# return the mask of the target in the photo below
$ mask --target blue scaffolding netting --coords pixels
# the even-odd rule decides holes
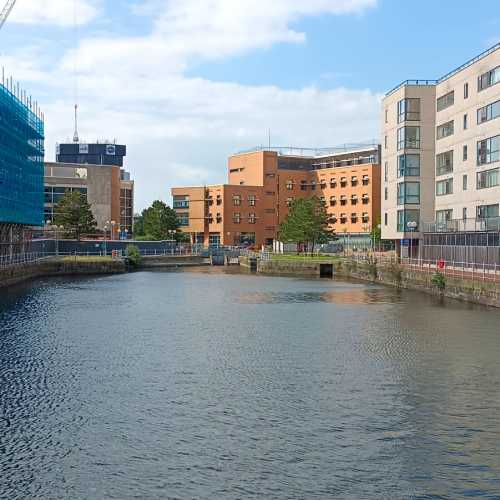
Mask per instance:
[[[36,226],[43,226],[44,200],[44,125],[43,114],[39,112],[38,107],[21,91],[10,90],[6,85],[0,83],[0,223],[22,224]]]

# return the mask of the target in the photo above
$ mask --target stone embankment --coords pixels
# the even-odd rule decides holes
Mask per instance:
[[[479,277],[473,279],[469,276],[444,276],[444,289],[438,289],[432,282],[434,271],[409,269],[394,260],[381,263],[374,261],[362,261],[340,258],[333,258],[330,262],[309,260],[263,260],[259,259],[254,267],[257,273],[288,276],[310,277],[331,276],[342,278],[351,278],[378,283],[404,289],[410,289],[461,300],[467,302],[496,307],[500,307],[500,280],[495,280],[493,274],[490,280]],[[248,257],[240,257],[240,266],[251,268],[250,261]]]
[[[0,288],[16,284],[31,279],[50,276],[102,275],[122,273],[127,272],[127,266],[125,260],[121,259],[110,259],[88,260],[74,259],[51,258],[27,264],[14,265],[9,267],[0,269]]]
[[[160,255],[156,256],[143,256],[139,265],[139,269],[143,269],[163,267],[180,267],[199,266],[210,265],[210,259],[201,256],[181,255],[176,255],[172,256],[166,255]]]

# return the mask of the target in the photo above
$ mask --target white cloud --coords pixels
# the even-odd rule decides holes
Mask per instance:
[[[317,147],[370,140],[377,135],[380,96],[365,89],[356,90],[341,88],[321,90],[313,86],[287,91],[276,86],[253,86],[188,77],[184,72],[191,58],[216,58],[272,45],[277,42],[299,42],[306,36],[290,27],[300,16],[357,13],[374,4],[374,0],[275,0],[268,2],[261,0],[189,0],[161,2],[156,1],[142,3],[143,8],[155,9],[157,21],[150,36],[90,38],[82,40],[78,52],[80,108],[80,136],[90,141],[100,138],[116,138],[128,146],[127,166],[136,181],[136,208],[141,209],[155,198],[169,199],[170,186],[225,182],[227,175],[227,156],[233,152],[267,142],[267,130],[271,127],[274,144]],[[73,122],[72,104],[74,52],[69,51],[42,74],[31,63],[24,66],[24,77],[40,82],[43,91],[53,95],[42,102],[46,117],[47,159],[53,159],[55,142],[71,138]]]
[[[74,25],[75,16],[74,0],[21,0],[16,3],[9,19],[9,23],[30,24],[47,24],[65,27]],[[77,24],[81,25],[86,24],[95,18],[99,11],[101,0],[76,0],[76,18]]]

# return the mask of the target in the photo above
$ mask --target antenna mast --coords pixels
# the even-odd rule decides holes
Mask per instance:
[[[76,0],[73,0],[74,14],[74,40],[75,44],[74,51],[74,98],[75,102],[74,107],[74,130],[73,143],[79,143],[78,124],[78,73],[77,64],[78,38],[77,9],[77,5]]]

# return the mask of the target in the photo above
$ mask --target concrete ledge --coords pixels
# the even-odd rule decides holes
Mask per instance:
[[[27,280],[41,277],[52,276],[79,275],[102,275],[122,273],[127,272],[127,267],[125,261],[120,259],[108,260],[74,260],[76,261],[54,258],[45,260],[35,263],[12,266],[4,269],[0,269],[0,288],[10,286]]]

